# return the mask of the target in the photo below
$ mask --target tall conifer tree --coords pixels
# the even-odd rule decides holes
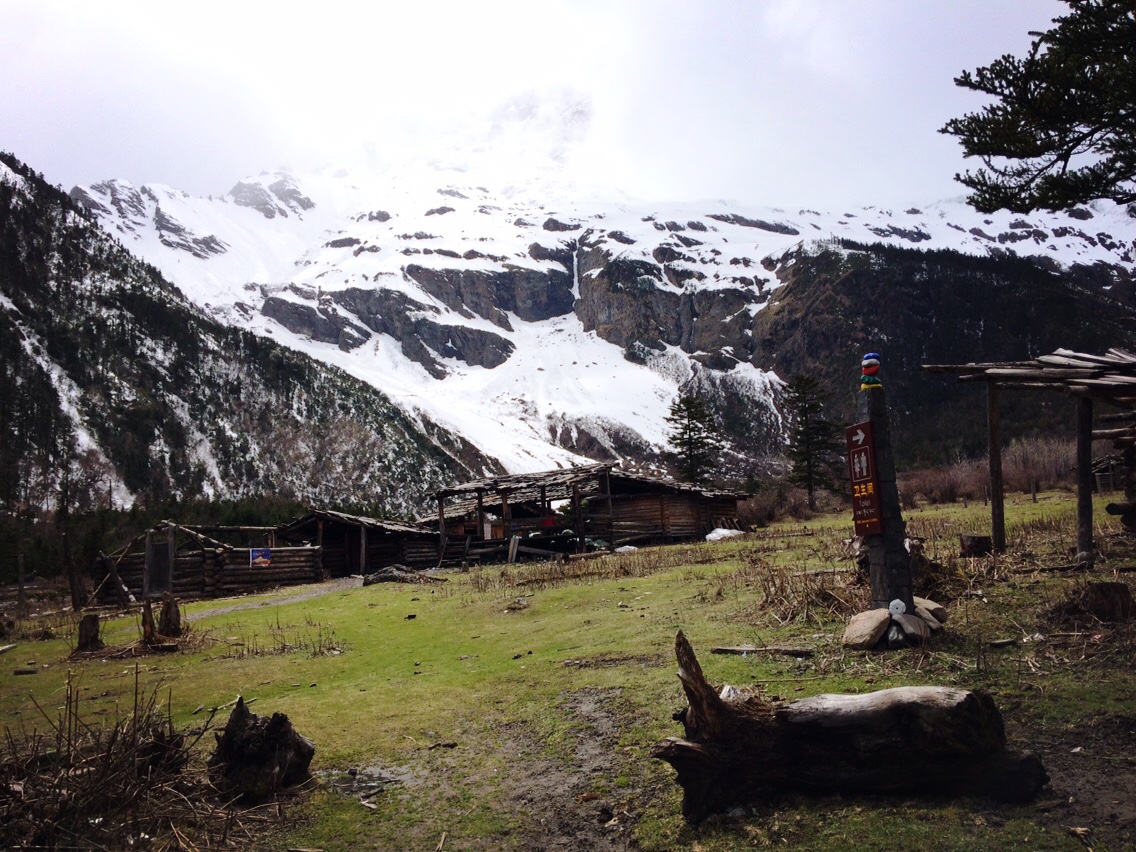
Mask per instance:
[[[842,447],[838,435],[839,427],[827,419],[825,409],[828,397],[817,378],[805,375],[797,375],[785,386],[784,407],[790,419],[790,443],[788,455],[791,466],[789,481],[806,489],[809,508],[815,511],[817,490],[834,490],[834,472],[841,458]]]
[[[707,481],[714,466],[719,442],[712,417],[703,399],[695,394],[683,394],[672,404],[666,420],[671,426],[669,441],[681,477],[684,481],[699,485]]]

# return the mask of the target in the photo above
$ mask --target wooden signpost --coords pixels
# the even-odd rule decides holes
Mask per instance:
[[[872,608],[890,609],[899,613],[914,614],[910,557],[905,546],[906,527],[901,514],[884,390],[878,377],[879,357],[877,353],[868,353],[863,357],[861,383],[857,407],[857,423],[846,431],[850,477],[853,491],[853,511],[857,535],[863,535],[869,556]]]
[[[883,533],[878,466],[875,450],[875,439],[873,423],[869,420],[846,428],[846,441],[853,501],[853,516],[856,535],[863,536]]]

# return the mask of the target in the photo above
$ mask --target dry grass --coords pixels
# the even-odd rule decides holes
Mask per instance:
[[[177,730],[156,690],[142,694],[136,669],[132,711],[111,725],[90,725],[80,717],[80,691],[69,673],[64,704],[54,718],[36,704],[47,727],[43,733],[6,729],[0,760],[0,843],[4,848],[163,849],[231,848],[248,842],[248,825],[260,821],[255,813],[233,811],[217,799],[204,770],[193,761],[194,747],[209,729],[213,716],[194,730]]]

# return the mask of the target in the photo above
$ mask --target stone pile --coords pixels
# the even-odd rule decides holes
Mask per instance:
[[[915,607],[914,613],[878,608],[865,611],[853,616],[846,628],[843,640],[844,646],[854,650],[883,650],[922,645],[928,641],[931,635],[942,630],[948,616],[944,607],[933,601],[916,596],[913,600]],[[893,605],[893,609],[903,609]]]

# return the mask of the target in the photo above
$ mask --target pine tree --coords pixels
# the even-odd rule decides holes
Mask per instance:
[[[672,403],[666,420],[672,426],[668,441],[682,480],[696,485],[705,484],[714,466],[719,442],[712,417],[702,397],[695,394],[683,394]]]
[[[973,113],[949,121],[939,132],[957,136],[967,157],[978,156],[987,168],[955,177],[973,191],[967,200],[981,212],[1005,208],[1024,213],[1036,208],[1063,209],[1098,198],[1110,198],[1119,203],[1136,202],[1136,60],[1132,57],[1136,38],[1136,4],[1131,0],[1065,0],[1072,12],[1053,21],[1058,26],[1038,34],[1025,58],[1006,55],[972,73],[967,71],[953,81],[959,86],[994,97],[994,102]]]
[[[819,380],[812,376],[798,375],[786,385],[783,404],[790,421],[790,444],[788,454],[791,465],[788,481],[807,490],[809,509],[816,511],[816,490],[834,490],[834,471],[842,457],[842,445],[838,435],[839,427],[828,420],[824,414],[828,396],[823,390]]]

